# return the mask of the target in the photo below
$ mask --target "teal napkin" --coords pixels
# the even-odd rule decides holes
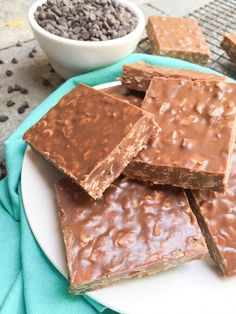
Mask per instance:
[[[5,143],[6,153],[7,177],[0,181],[0,293],[0,312],[7,314],[29,313],[30,314],[44,314],[51,313],[56,314],[65,313],[94,314],[108,311],[105,306],[98,303],[86,296],[74,296],[68,293],[68,282],[54,267],[41,250],[36,241],[27,222],[22,203],[21,192],[21,183],[20,179],[22,162],[26,146],[22,138],[25,131],[38,120],[52,107],[57,103],[60,98],[81,82],[92,86],[116,80],[121,75],[123,63],[132,63],[138,61],[143,61],[152,64],[177,68],[183,68],[199,70],[210,73],[217,73],[211,70],[186,62],[170,58],[160,57],[141,54],[134,54],[115,64],[99,70],[78,76],[70,79],[63,84],[34,110],[21,125],[8,139]]]

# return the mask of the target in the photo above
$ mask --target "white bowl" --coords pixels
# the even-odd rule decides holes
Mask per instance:
[[[29,8],[28,17],[29,23],[39,44],[49,58],[52,65],[56,72],[62,77],[67,78],[75,75],[93,70],[109,65],[118,61],[132,53],[135,49],[143,33],[145,25],[145,19],[143,13],[136,5],[129,1],[125,0],[118,0],[121,4],[128,7],[138,18],[138,25],[132,32],[125,36],[120,38],[104,41],[83,41],[68,39],[52,34],[41,27],[34,18],[34,14],[38,6],[42,5],[47,0],[38,0]]]

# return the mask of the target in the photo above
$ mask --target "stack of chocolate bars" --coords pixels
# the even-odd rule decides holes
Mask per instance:
[[[122,84],[102,91],[80,84],[65,96],[37,123],[25,133],[24,140],[47,160],[52,163],[65,174],[65,178],[55,183],[55,189],[66,250],[71,293],[77,294],[103,287],[128,278],[154,274],[192,260],[201,258],[209,251],[222,273],[229,276],[236,274],[236,163],[231,166],[236,118],[236,85],[225,81],[225,76],[201,73],[197,71],[172,69],[139,63],[124,66],[121,80]]]

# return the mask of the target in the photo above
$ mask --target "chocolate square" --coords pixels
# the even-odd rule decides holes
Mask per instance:
[[[134,157],[143,149],[151,135],[156,133],[160,130],[154,120],[153,115],[147,113],[126,101],[113,97],[103,92],[81,84],[61,99],[56,106],[51,109],[43,118],[25,133],[24,138],[33,148],[76,182],[95,199],[100,198],[105,189],[117,178],[133,157]]]
[[[148,20],[146,28],[149,39],[150,40],[153,52],[155,54],[173,57],[185,60],[203,65],[207,64],[210,57],[210,51],[208,46],[198,24],[196,20],[192,19],[172,17],[156,16],[150,16]]]
[[[235,129],[236,96],[236,85],[232,83],[209,81],[195,81],[176,79],[154,78],[147,92],[143,103],[142,108],[155,115],[156,120],[162,129],[159,134],[151,139],[146,149],[140,152],[138,156],[131,162],[125,170],[125,174],[133,178],[152,182],[158,184],[168,184],[178,186],[189,189],[211,189],[217,191],[223,191],[226,187],[228,181],[230,168]]]
[[[141,182],[128,180],[125,178],[116,180],[104,193],[103,197],[99,200],[95,201],[75,184],[67,178],[59,181],[55,186],[62,228],[66,250],[71,292],[77,294],[104,287],[125,279],[154,274],[194,259],[200,258],[207,252],[205,243],[196,219],[191,210],[184,190],[172,187],[148,186]]]

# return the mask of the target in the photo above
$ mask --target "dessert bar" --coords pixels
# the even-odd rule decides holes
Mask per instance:
[[[195,217],[191,210],[184,190],[172,187],[148,186],[141,182],[118,178],[105,192],[102,198],[95,201],[78,186],[69,179],[65,178],[57,182],[55,187],[59,208],[59,212],[66,250],[71,292],[77,294],[111,285],[125,279],[147,275],[151,275],[189,261],[201,258],[207,251],[205,242]]]
[[[223,81],[227,78],[222,75],[213,74],[187,69],[181,69],[169,68],[160,66],[156,66],[142,62],[138,62],[133,64],[124,64],[123,69],[123,73],[121,79],[123,86],[134,91],[146,92],[151,82],[152,78],[157,77],[176,78],[180,78],[192,80],[215,80]]]
[[[51,162],[77,183],[95,199],[100,198],[105,189],[117,178],[130,161],[134,157],[143,149],[151,135],[158,133],[159,129],[154,119],[152,114],[145,112],[139,108],[130,104],[126,101],[114,97],[103,92],[81,84],[61,99],[56,106],[51,109],[43,118],[25,133],[24,138],[30,145],[44,157]]]
[[[217,191],[223,191],[228,181],[232,152],[235,126],[236,92],[236,84],[230,83],[211,81],[195,81],[176,79],[154,78],[151,83],[144,100],[142,108],[147,111],[154,114],[156,119],[162,130],[159,134],[151,139],[146,149],[140,152],[136,158],[131,162],[125,170],[125,174],[133,178],[152,182],[158,184],[168,184],[190,189],[211,189]]]
[[[193,19],[181,18],[174,17],[154,16],[150,16],[148,20],[146,28],[149,39],[151,44],[152,50],[154,54],[168,56],[177,58],[185,60],[203,65],[207,64],[210,57],[210,51],[208,46],[202,33],[197,21]]]

